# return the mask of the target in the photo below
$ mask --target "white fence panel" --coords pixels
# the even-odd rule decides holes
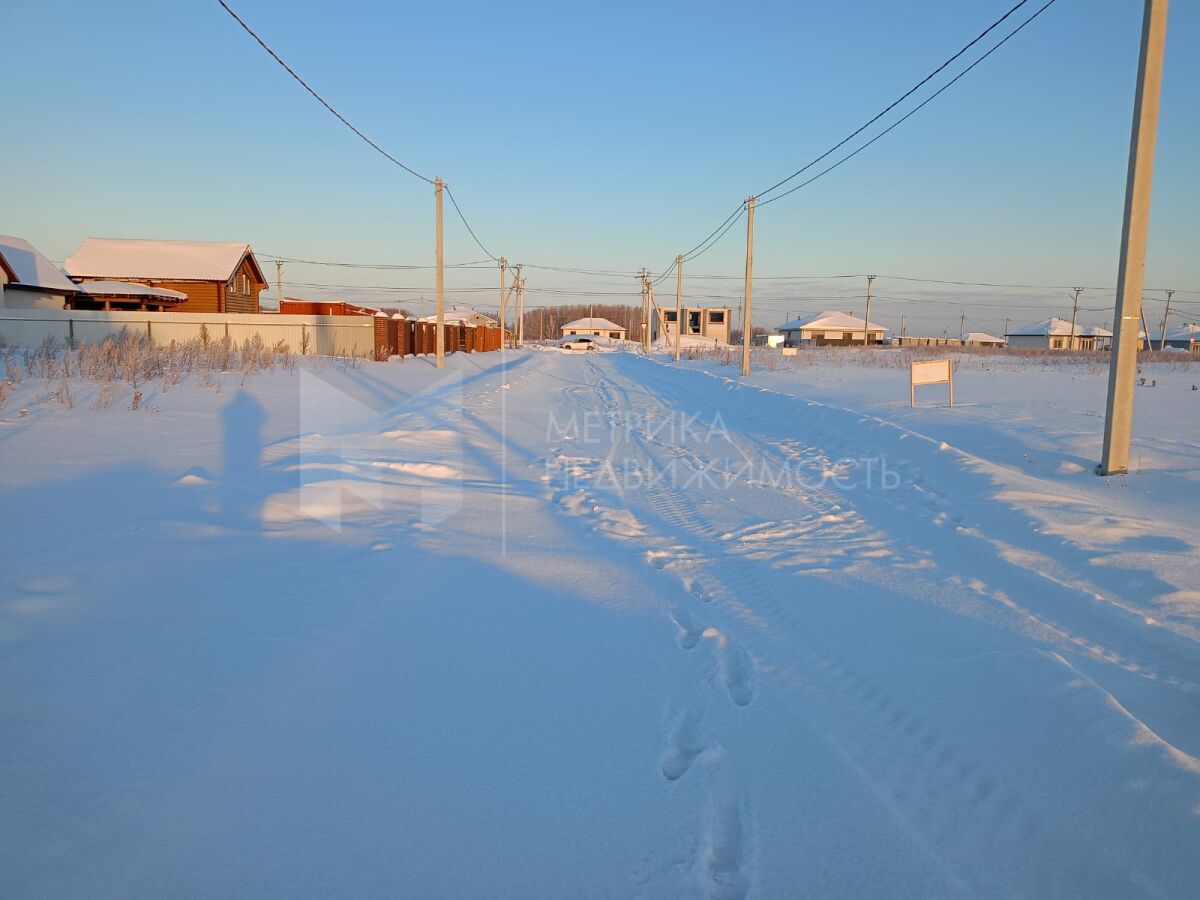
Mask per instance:
[[[146,334],[155,344],[166,345],[207,337],[214,342],[227,336],[238,345],[258,335],[269,349],[283,340],[292,352],[313,355],[348,355],[371,358],[374,353],[374,318],[359,316],[333,316],[254,314],[111,312],[92,310],[0,310],[0,335],[10,346],[37,347],[48,336],[62,343],[72,340],[97,343],[126,329]]]

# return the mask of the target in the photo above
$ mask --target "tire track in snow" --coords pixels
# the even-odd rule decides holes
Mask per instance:
[[[817,688],[822,696],[836,698],[823,703],[801,702],[806,717],[938,865],[969,893],[975,893],[968,876],[942,849],[970,832],[971,844],[985,844],[1002,833],[1009,839],[1040,834],[1043,823],[1020,812],[1029,806],[1016,790],[1002,786],[998,778],[986,772],[935,725],[912,711],[893,693],[854,669],[816,636],[808,632],[758,576],[764,560],[740,555],[736,544],[720,548],[719,539],[733,540],[737,533],[722,533],[698,511],[687,494],[672,488],[663,480],[647,485],[642,493],[651,512],[667,527],[662,534],[643,533],[643,542],[657,544],[646,551],[646,562],[678,577],[689,594],[707,605],[706,619],[727,617],[723,630],[709,625],[700,634],[717,642],[721,671],[730,700],[741,707],[752,703],[756,681],[764,674],[789,689],[792,700],[803,698]],[[731,818],[739,803],[712,800],[706,816],[704,866],[713,897],[743,895],[721,893],[749,885],[730,874],[728,849],[741,827]],[[633,412],[628,390],[608,381],[593,362],[588,377],[611,422],[626,421]],[[840,523],[845,519],[827,512],[841,507],[836,497],[813,491],[804,502],[827,504],[819,518]],[[763,620],[760,610],[791,633],[783,638]],[[631,444],[650,461],[651,453],[633,432]],[[957,855],[969,860],[969,849]],[[683,630],[690,636],[698,625]]]

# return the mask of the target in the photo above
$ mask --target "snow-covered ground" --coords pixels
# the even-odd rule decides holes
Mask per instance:
[[[147,384],[139,411],[125,398],[93,410],[96,385],[75,379],[70,408],[51,397],[57,385],[26,377],[0,409],[0,895],[7,897],[479,897],[484,898],[1195,897],[1200,879],[1200,439],[1200,366],[1151,365],[1138,392],[1133,472],[1126,480],[1096,478],[1106,374],[1101,367],[968,354],[959,358],[954,409],[930,386],[910,410],[906,372],[888,352],[800,357],[744,378],[713,361],[537,351],[451,356],[441,373],[423,360],[357,366],[316,362],[205,387],[195,375],[166,390]]]

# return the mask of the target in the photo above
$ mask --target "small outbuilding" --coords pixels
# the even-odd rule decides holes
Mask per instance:
[[[1200,355],[1200,325],[1192,322],[1175,327],[1167,332],[1163,348],[1171,348],[1179,350],[1184,350],[1192,354]]]

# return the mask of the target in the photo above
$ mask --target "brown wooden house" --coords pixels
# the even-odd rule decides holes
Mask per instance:
[[[187,241],[88,238],[65,263],[65,268],[85,292],[89,281],[119,280],[182,292],[188,299],[170,307],[172,312],[260,313],[259,293],[268,286],[249,244]]]

